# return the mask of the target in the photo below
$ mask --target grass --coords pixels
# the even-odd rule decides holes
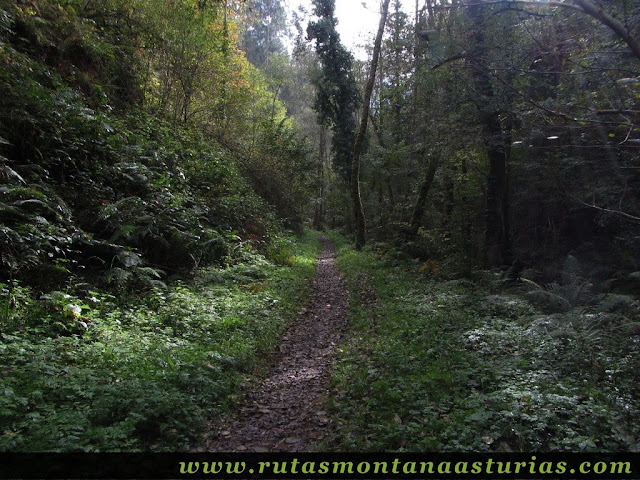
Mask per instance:
[[[563,315],[544,316],[515,292],[496,291],[465,280],[438,281],[414,263],[398,263],[370,249],[356,253],[340,237],[335,237],[339,246],[337,264],[346,277],[353,299],[350,313],[351,335],[333,372],[332,386],[334,393],[331,410],[337,431],[325,444],[325,449],[355,451],[637,451],[640,447],[637,425],[640,417],[640,401],[638,397],[639,341],[615,326],[623,324],[627,317],[604,317],[596,307],[575,309]]]
[[[276,257],[277,265],[261,256],[248,253],[244,260],[228,268],[203,270],[194,284],[177,284],[129,302],[104,294],[88,291],[86,295],[55,292],[46,302],[28,300],[25,294],[22,308],[15,301],[12,322],[23,325],[19,330],[0,334],[0,451],[132,451],[145,450],[168,451],[186,450],[199,443],[206,419],[231,408],[246,377],[258,373],[268,352],[278,343],[281,333],[306,302],[315,271],[314,264],[320,245],[316,234],[308,231],[304,238],[280,239]]]

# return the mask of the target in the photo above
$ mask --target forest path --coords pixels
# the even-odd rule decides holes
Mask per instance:
[[[286,333],[274,359],[275,364],[266,379],[251,386],[245,394],[240,409],[235,418],[222,424],[214,421],[206,448],[212,452],[228,452],[239,451],[270,452],[277,451],[290,452],[309,451],[317,440],[323,437],[327,430],[329,422],[325,407],[327,395],[329,371],[336,348],[346,327],[349,298],[349,293],[335,264],[335,248],[329,239],[322,236],[323,250],[316,263],[316,275],[309,303]]]

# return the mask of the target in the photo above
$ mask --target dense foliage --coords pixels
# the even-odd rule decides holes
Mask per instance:
[[[412,17],[404,13],[414,5],[398,1],[392,6],[382,53],[380,81],[376,82],[368,154],[363,160],[361,186],[370,237],[392,242],[412,256],[452,265],[456,272],[466,274],[475,267],[506,267],[515,262],[540,270],[534,281],[551,282],[560,274],[554,266],[570,253],[596,268],[604,265],[611,275],[625,276],[638,269],[638,98],[637,93],[639,61],[630,46],[640,35],[637,4],[626,0],[601,3],[600,18],[579,7],[586,2],[565,1],[566,7],[532,2],[464,2],[429,0]],[[342,199],[326,196],[328,216],[343,209]]]
[[[238,26],[242,19],[241,3],[139,1],[116,0],[103,2],[35,0],[0,3],[0,426],[0,450],[79,450],[184,449],[199,441],[207,417],[228,407],[244,376],[259,364],[259,354],[268,351],[305,298],[316,247],[312,237],[301,250],[283,229],[301,231],[310,183],[306,162],[308,147],[286,116],[285,108],[261,72],[249,64],[239,47]]]
[[[233,46],[229,25],[220,26],[221,12],[213,8],[198,9],[188,2],[174,3],[174,10],[160,12],[161,3],[148,2],[136,9],[124,2],[89,4],[69,2],[40,1],[8,6],[3,11],[1,136],[5,185],[2,191],[3,248],[2,267],[9,277],[35,279],[34,270],[57,276],[98,271],[114,279],[114,267],[125,271],[146,264],[171,274],[188,271],[203,265],[224,263],[237,241],[250,238],[258,245],[277,232],[280,223],[299,230],[304,210],[306,148],[287,122],[282,107],[268,91],[264,82]]]
[[[351,336],[335,369],[332,411],[338,434],[326,440],[325,449],[357,451],[516,451],[638,451],[640,439],[637,427],[640,404],[638,394],[640,347],[638,324],[640,313],[637,300],[627,295],[601,295],[593,298],[580,289],[584,267],[573,257],[562,266],[564,280],[550,291],[537,288],[530,292],[530,283],[506,288],[498,275],[487,272],[477,272],[472,281],[465,279],[436,282],[429,264],[402,263],[380,251],[355,252],[343,245],[337,261],[347,276],[354,300],[350,314]]]
[[[77,288],[73,292],[53,291],[34,301],[29,288],[14,285],[7,295],[7,285],[2,285],[3,293],[11,304],[2,314],[3,331],[0,335],[0,357],[2,390],[0,397],[0,451],[133,451],[146,450],[183,451],[201,444],[207,422],[233,406],[248,375],[261,368],[288,323],[305,301],[314,271],[314,262],[319,246],[315,236],[309,235],[304,242],[282,241],[272,256],[285,265],[277,266],[245,246],[229,268],[211,267],[200,272],[194,284],[176,283],[133,301],[125,302],[120,296]]]

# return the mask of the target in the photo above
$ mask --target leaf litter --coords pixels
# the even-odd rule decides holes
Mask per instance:
[[[349,292],[335,264],[335,248],[328,238],[322,236],[323,250],[316,263],[316,273],[312,296],[307,307],[301,311],[296,321],[285,334],[275,356],[275,362],[267,378],[254,384],[245,392],[241,407],[233,418],[211,422],[205,450],[212,452],[271,452],[275,451],[290,452],[310,451],[328,433],[331,423],[326,411],[330,370],[337,348],[347,327],[346,321],[349,302]]]

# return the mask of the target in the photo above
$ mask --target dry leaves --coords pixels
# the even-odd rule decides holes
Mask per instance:
[[[237,418],[213,426],[206,445],[208,451],[248,451],[259,452],[282,451],[294,452],[311,450],[314,442],[323,437],[331,422],[327,412],[323,410],[327,388],[328,371],[346,324],[349,296],[334,262],[335,252],[333,246],[328,239],[323,238],[324,252],[317,260],[313,294],[308,306],[302,310],[296,322],[283,337],[283,343],[278,349],[277,362],[267,378],[247,391]]]

